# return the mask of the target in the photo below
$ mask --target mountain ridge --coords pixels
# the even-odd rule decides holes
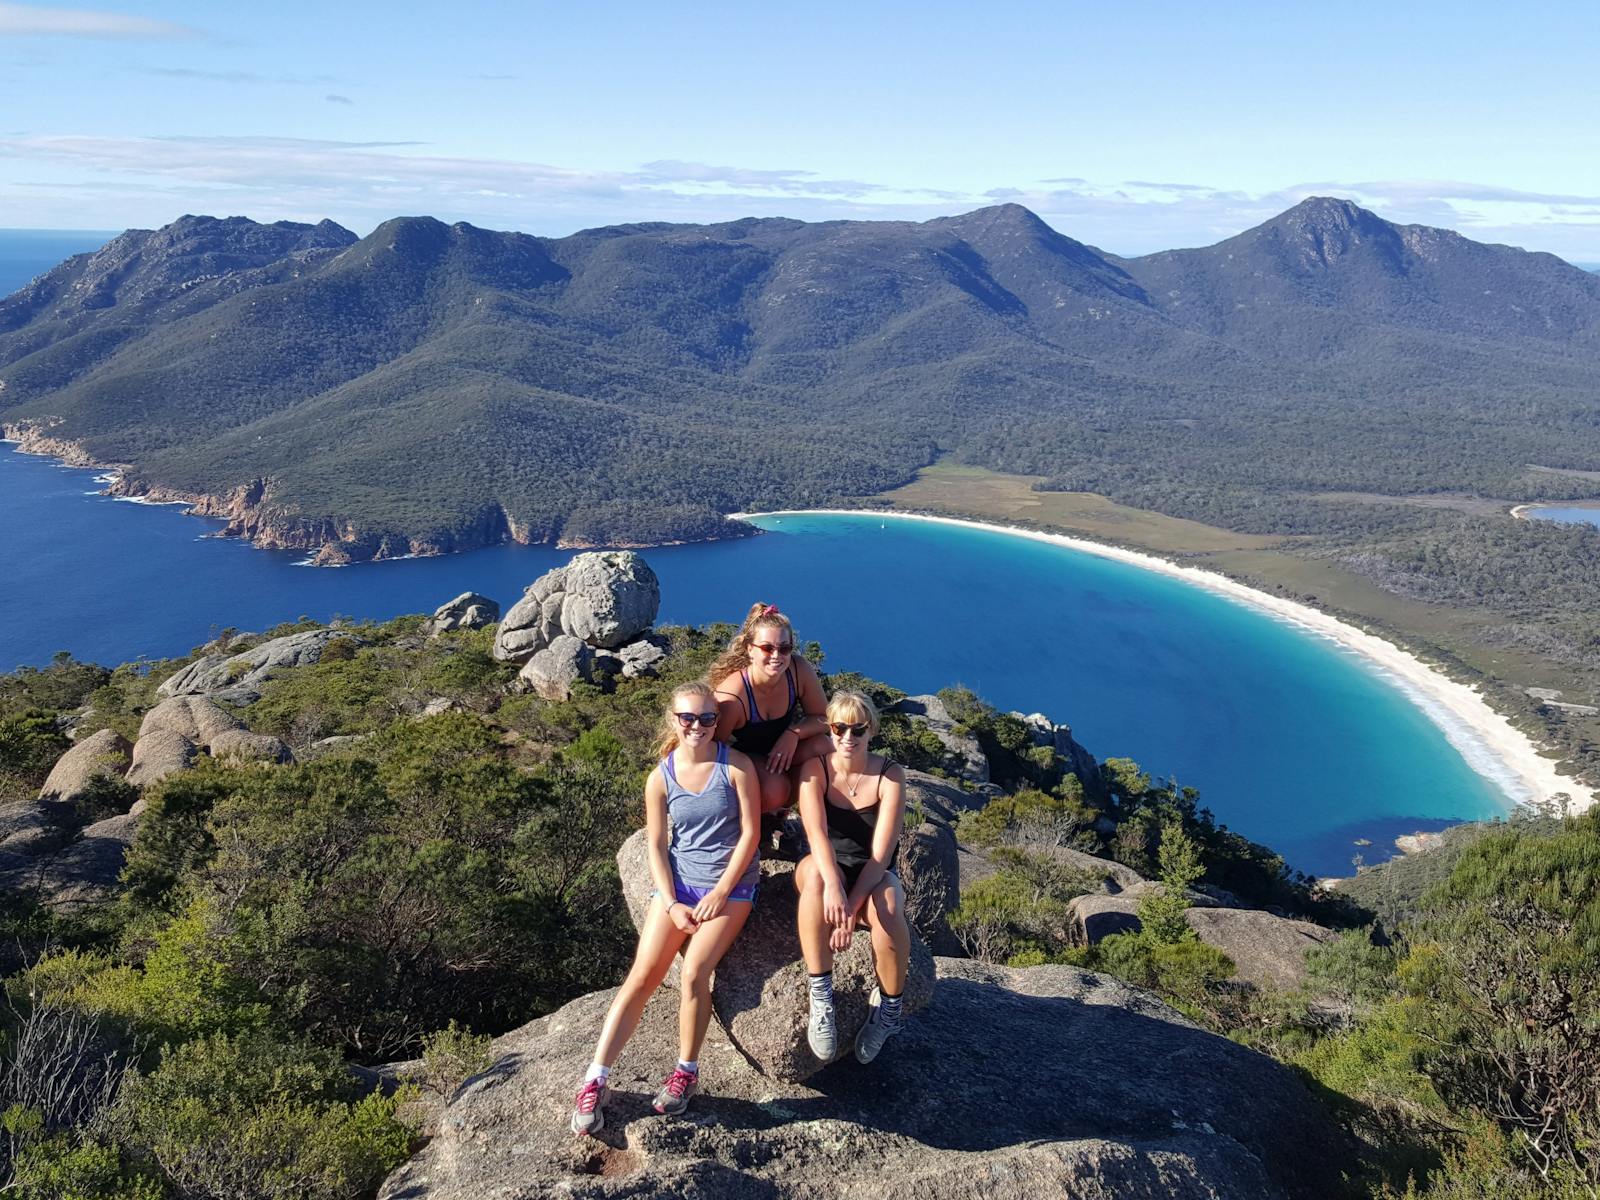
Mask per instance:
[[[1399,490],[1470,486],[1506,489],[1509,469],[1479,443],[1509,394],[1536,394],[1557,416],[1550,431],[1513,430],[1522,462],[1600,467],[1600,433],[1578,435],[1600,376],[1600,280],[1551,256],[1476,243],[1448,231],[1392,224],[1346,200],[1317,196],[1216,245],[1121,259],[1058,232],[1021,205],[1003,204],[919,223],[746,218],[712,225],[630,224],[547,238],[419,217],[392,217],[362,239],[336,225],[187,216],[158,231],[129,230],[95,253],[70,259],[0,303],[0,419],[31,448],[70,443],[82,460],[119,464],[121,490],[192,498],[199,510],[229,514],[229,532],[343,561],[511,540],[638,544],[730,535],[724,512],[832,503],[896,486],[938,456],[1057,479],[1086,469],[1132,484],[1154,453],[1206,464],[1253,446],[1253,459],[1295,458],[1307,409],[1324,413],[1330,437],[1347,439],[1382,410],[1446,445],[1437,465],[1336,454],[1292,482],[1302,488],[1383,490],[1385,464],[1400,470]]]

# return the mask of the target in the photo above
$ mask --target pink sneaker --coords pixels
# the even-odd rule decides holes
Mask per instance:
[[[654,1107],[657,1112],[664,1115],[680,1115],[687,1107],[690,1099],[698,1089],[698,1078],[697,1074],[675,1068],[664,1082],[654,1101]]]
[[[579,1135],[592,1135],[602,1130],[605,1124],[603,1106],[609,1094],[609,1086],[598,1077],[583,1084],[576,1096],[570,1124],[573,1132]]]

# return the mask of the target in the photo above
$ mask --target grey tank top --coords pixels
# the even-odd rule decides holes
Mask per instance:
[[[740,834],[740,814],[738,798],[728,770],[728,746],[719,743],[717,759],[705,788],[695,793],[684,788],[676,778],[672,752],[663,758],[660,768],[667,788],[667,805],[670,828],[669,861],[676,882],[701,889],[717,885],[736,848]],[[759,876],[759,855],[754,856],[740,883],[754,883]]]

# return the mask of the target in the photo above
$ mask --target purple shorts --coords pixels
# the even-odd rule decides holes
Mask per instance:
[[[713,887],[696,887],[685,884],[674,879],[675,902],[693,907],[708,895]],[[737,884],[728,897],[728,902],[754,903],[759,889],[759,881]],[[652,891],[653,896],[660,893]]]

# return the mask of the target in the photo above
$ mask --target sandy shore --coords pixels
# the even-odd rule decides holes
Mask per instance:
[[[1520,803],[1541,802],[1563,795],[1571,798],[1571,811],[1582,811],[1595,802],[1595,795],[1577,781],[1557,774],[1554,762],[1542,756],[1534,742],[1493,709],[1474,689],[1447,677],[1404,649],[1312,607],[1254,589],[1213,571],[1174,563],[1157,556],[1064,535],[971,520],[877,510],[814,509],[752,514],[730,514],[731,519],[814,514],[865,516],[965,526],[1053,544],[1168,575],[1246,605],[1332,641],[1361,657],[1423,710],[1473,768]]]

